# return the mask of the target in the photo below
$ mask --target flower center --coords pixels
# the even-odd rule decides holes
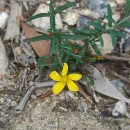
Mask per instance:
[[[66,84],[68,81],[68,77],[67,76],[63,76],[62,79],[62,83]]]

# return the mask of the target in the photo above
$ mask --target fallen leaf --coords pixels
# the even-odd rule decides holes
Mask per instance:
[[[94,90],[100,93],[113,98],[116,99],[123,101],[124,101],[130,104],[130,99],[127,98],[122,95],[113,85],[109,80],[107,77],[106,78],[104,74],[103,74],[93,66],[92,65],[93,71],[93,77],[95,78],[94,83]]]
[[[48,55],[50,52],[50,45],[48,40],[41,40],[43,41],[31,42],[32,47],[38,56],[40,57]],[[21,26],[27,38],[31,38],[39,35],[33,28],[22,22],[21,21]]]

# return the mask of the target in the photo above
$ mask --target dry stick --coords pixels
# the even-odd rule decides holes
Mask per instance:
[[[79,89],[79,91],[91,104],[92,102],[92,101],[88,95],[87,95],[78,82],[76,82],[77,85]]]
[[[46,92],[36,97],[39,99],[43,99],[48,96],[52,94],[53,94],[52,89],[51,89]]]
[[[119,78],[123,81],[128,83],[129,84],[130,84],[130,80],[125,77],[120,75],[108,68],[115,76]]]
[[[37,88],[47,87],[52,86],[56,83],[54,82],[45,82],[39,83],[41,82],[35,82],[27,92],[19,103],[15,108],[16,111],[23,111],[24,108],[26,103],[33,91]]]
[[[130,60],[130,58],[119,57],[115,56],[104,55],[103,58],[106,59],[119,61],[124,61],[129,62]]]

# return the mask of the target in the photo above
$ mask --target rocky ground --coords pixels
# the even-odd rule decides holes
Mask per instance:
[[[43,51],[43,43],[37,43],[37,45],[29,44],[23,39],[34,36],[42,32],[47,33],[47,29],[49,28],[48,19],[38,19],[27,24],[25,21],[34,14],[47,11],[48,9],[49,0],[42,0],[38,1],[34,0],[1,0],[0,3],[0,72],[1,77],[0,78],[0,130],[130,130],[130,114],[129,116],[130,106],[124,102],[129,103],[129,99],[130,94],[129,87],[130,67],[129,63],[124,63],[124,61],[118,62],[99,62],[94,64],[99,70],[103,69],[102,64],[107,68],[108,67],[119,72],[122,76],[118,75],[110,71],[106,71],[106,75],[110,80],[115,79],[113,82],[114,86],[127,98],[115,94],[115,89],[110,91],[109,97],[98,93],[99,92],[89,92],[89,89],[85,86],[83,82],[80,85],[87,90],[86,93],[76,93],[65,90],[57,96],[46,92],[50,92],[50,87],[53,85],[48,85],[48,77],[49,69],[45,69],[40,71],[37,65],[37,58],[47,54],[49,51],[47,43]],[[69,1],[71,2],[76,1],[77,3],[76,7],[71,8],[64,12],[56,16],[56,22],[57,28],[62,29],[63,32],[69,32],[67,29],[68,26],[74,26],[79,29],[86,25],[87,21],[91,18],[103,17],[107,12],[106,6],[109,2],[113,10],[113,17],[117,22],[122,17],[125,0],[76,0],[59,0],[54,2],[56,7]],[[104,55],[115,51],[111,43],[110,35],[103,34],[104,43],[104,47],[98,46]],[[128,34],[127,45],[127,53],[123,54],[124,58],[129,58],[130,47],[129,42],[129,36]],[[20,105],[19,104],[28,92],[30,93],[27,97],[27,103]],[[113,112],[117,99],[109,98],[114,96],[119,100],[123,100],[123,103],[121,102],[115,107],[116,111]],[[39,84],[39,83],[43,83],[40,87],[33,88]],[[83,69],[83,72],[88,74],[88,70]],[[78,44],[83,45],[82,41],[78,41]],[[41,98],[37,97],[42,94],[45,96]],[[120,112],[116,109],[121,107]],[[21,18],[24,22],[20,23]],[[38,48],[42,48],[40,52]],[[101,80],[100,80],[100,82],[106,82]],[[45,82],[47,85],[43,85]],[[123,41],[124,39],[117,42]],[[109,59],[108,55],[106,58]]]

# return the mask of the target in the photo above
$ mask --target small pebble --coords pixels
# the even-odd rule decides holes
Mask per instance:
[[[124,95],[126,95],[126,92],[124,88],[125,85],[119,80],[118,79],[115,79],[111,80],[111,82],[118,91],[119,91]]]
[[[106,16],[107,12],[107,7],[108,3],[107,5],[107,0],[83,0],[84,4],[88,7],[87,8],[93,11],[97,12],[102,16],[100,17],[104,17],[105,14]]]
[[[5,100],[4,98],[0,98],[0,104],[4,104]]]
[[[130,125],[126,126],[120,130],[130,130]]]
[[[121,5],[125,4],[126,0],[116,0],[117,4]]]
[[[76,24],[80,16],[79,14],[71,12],[66,12],[68,13],[65,13],[63,20],[63,21],[69,25],[71,25],[71,26]]]
[[[15,107],[17,105],[16,101],[12,101],[11,104],[12,107]]]
[[[88,21],[90,21],[86,16],[82,16],[78,19],[77,23],[77,27],[78,29],[82,29],[88,26],[87,22],[88,24]]]
[[[9,16],[6,12],[2,12],[1,14],[0,12],[0,28],[3,29],[4,29],[7,23]]]
[[[114,117],[123,116],[125,115],[127,111],[126,104],[124,101],[118,101],[115,105],[113,110],[112,113],[112,114]]]
[[[80,112],[85,113],[87,112],[88,108],[86,103],[85,102],[81,102]]]

